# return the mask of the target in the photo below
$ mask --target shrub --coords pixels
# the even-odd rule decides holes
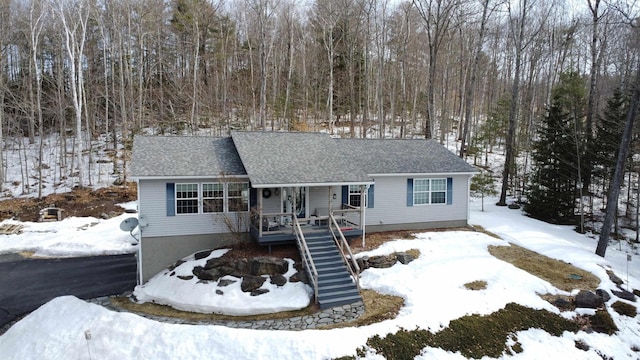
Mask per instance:
[[[613,304],[612,303],[612,307],[618,314],[623,315],[630,317],[635,317],[637,314],[637,310],[635,306],[624,302],[618,301]]]

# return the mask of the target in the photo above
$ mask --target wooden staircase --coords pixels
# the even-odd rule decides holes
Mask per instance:
[[[358,288],[349,271],[331,234],[325,233],[307,234],[305,237],[309,252],[316,269],[318,275],[317,286],[317,302],[321,309],[325,309],[357,302],[362,301]],[[302,251],[300,256],[305,256]]]

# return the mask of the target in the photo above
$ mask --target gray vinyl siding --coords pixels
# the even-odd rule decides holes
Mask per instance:
[[[248,223],[248,212],[237,213],[215,214],[210,213],[202,214],[177,214],[174,216],[167,216],[166,183],[200,183],[215,182],[220,180],[213,179],[184,180],[186,179],[174,180],[139,180],[138,184],[139,200],[139,216],[144,217],[148,225],[141,228],[143,237],[151,237],[185,235],[194,235],[227,233],[231,232],[228,226],[225,222],[225,216],[235,224],[237,224],[238,218],[247,220],[242,222]],[[242,226],[242,231],[247,231],[247,226]]]
[[[276,194],[276,189],[270,189],[272,195],[268,198],[264,198],[263,193],[263,189],[258,189],[258,195],[262,197],[262,205],[263,213],[279,213],[282,211],[281,196],[280,190],[278,190],[278,194]]]
[[[387,176],[375,178],[375,207],[366,209],[366,225],[382,225],[444,222],[462,220],[466,222],[468,214],[468,175],[426,176],[414,176],[410,178],[444,178],[449,177],[453,178],[452,205],[440,204],[407,206],[407,176]]]
[[[310,199],[309,208],[310,214],[315,214],[316,209],[327,209],[329,205],[329,194],[336,194],[336,198],[335,201],[332,197],[331,204],[331,208],[334,210],[340,209],[341,205],[341,187],[337,186],[330,187],[326,186],[322,186],[320,187],[310,187],[309,191],[309,195]]]

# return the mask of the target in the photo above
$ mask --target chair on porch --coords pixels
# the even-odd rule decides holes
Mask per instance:
[[[263,231],[270,231],[279,230],[279,226],[278,222],[270,220],[268,217],[263,217],[262,220],[262,227]]]

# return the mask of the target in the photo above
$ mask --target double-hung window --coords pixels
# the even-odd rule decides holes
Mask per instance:
[[[349,185],[349,195],[348,200],[350,205],[354,207],[359,207],[361,206],[362,196],[361,190],[359,185]]]
[[[198,183],[184,183],[175,185],[176,199],[176,214],[189,214],[198,213],[199,211],[198,200],[199,202],[198,187]]]
[[[202,186],[203,213],[219,213],[224,212],[224,183],[203,183]]]
[[[227,195],[228,201],[228,211],[231,212],[249,211],[249,198],[248,183],[228,183],[228,191]]]
[[[447,184],[447,180],[443,178],[444,179],[414,179],[413,184],[413,205],[439,204],[446,204]]]

